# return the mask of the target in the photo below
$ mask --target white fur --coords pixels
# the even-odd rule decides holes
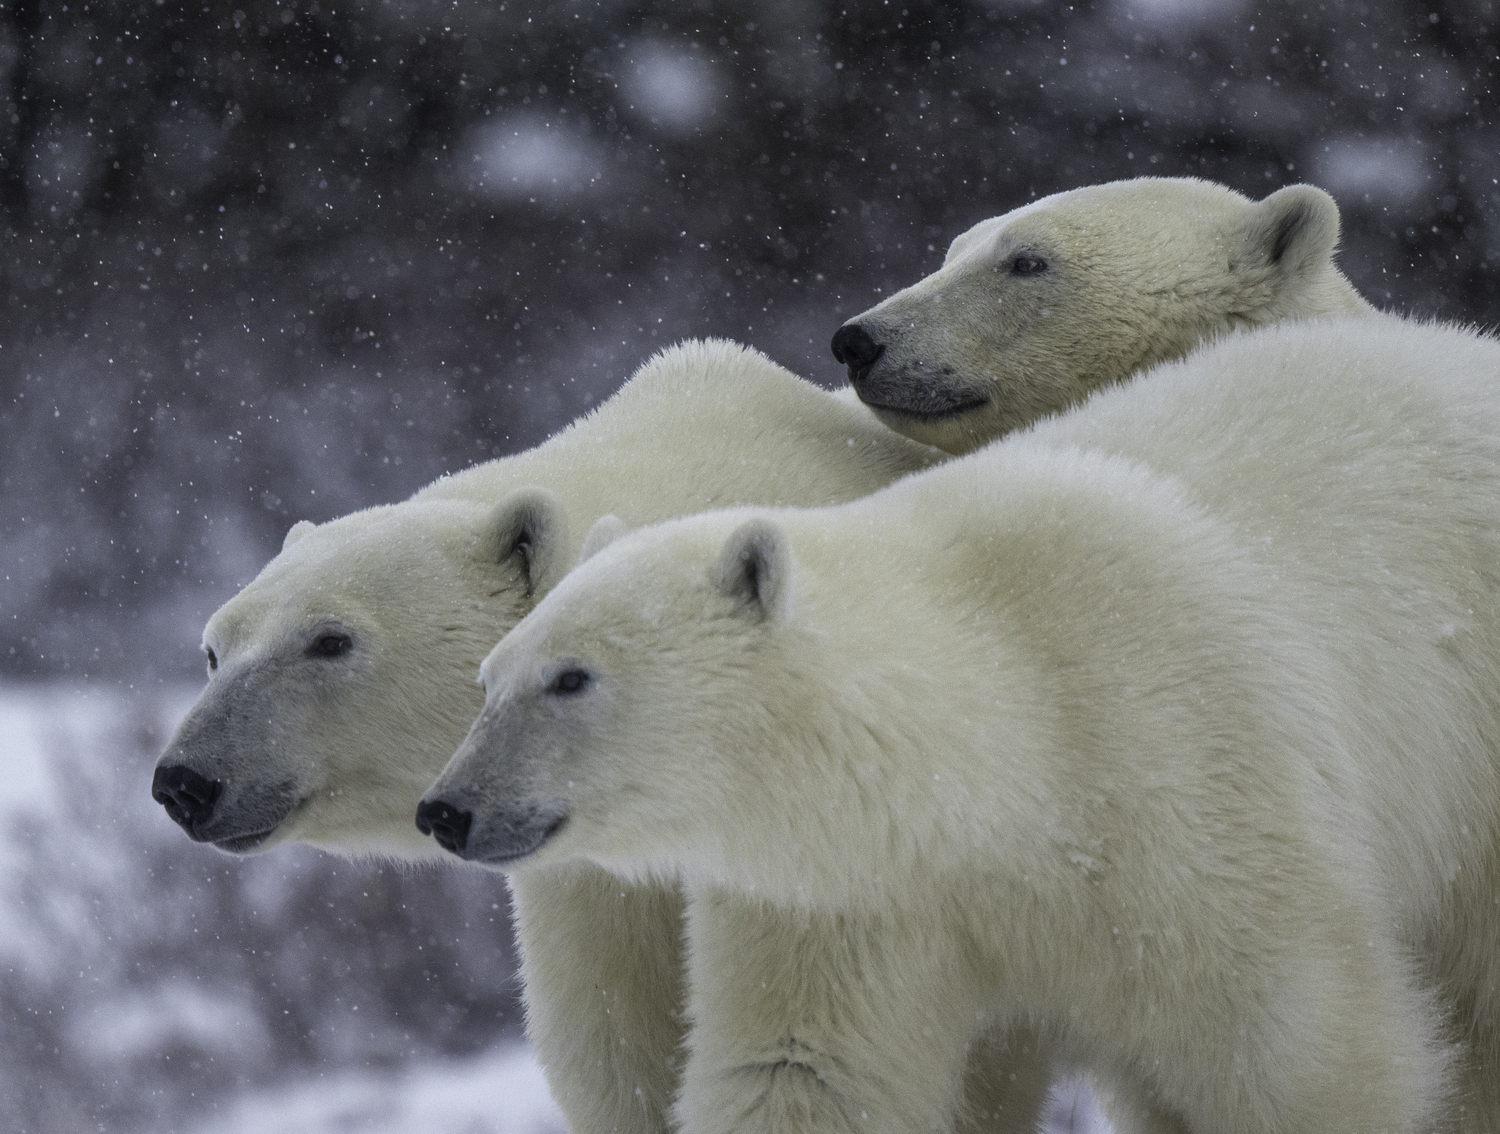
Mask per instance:
[[[613,398],[542,446],[441,479],[401,504],[373,508],[318,526],[299,521],[260,576],[213,615],[203,635],[219,665],[158,764],[186,766],[223,786],[213,825],[196,835],[242,852],[301,840],[341,854],[376,854],[402,860],[432,859],[442,852],[412,824],[417,799],[457,746],[483,699],[474,678],[487,651],[573,563],[588,538],[600,544],[627,527],[733,503],[822,503],[854,499],[943,457],[882,427],[861,406],[818,390],[751,350],[723,341],[686,343],[656,355]],[[682,899],[674,886],[623,885],[594,867],[530,870],[511,878],[531,1038],[576,1134],[660,1134],[676,1080],[675,1061],[683,1029]],[[308,657],[307,648],[330,631],[349,635],[354,648],[339,658]],[[1009,1063],[993,1084],[977,1079],[973,1091],[1005,1094]]]
[[[1332,263],[1340,226],[1337,206],[1327,194],[1309,185],[1290,186],[1256,203],[1219,184],[1194,179],[1143,178],[1065,191],[978,224],[954,240],[941,269],[851,320],[884,350],[855,384],[859,394],[891,428],[953,452],[964,452],[1078,402],[1095,390],[1156,363],[1180,357],[1199,343],[1235,329],[1331,314],[1358,314],[1370,310]],[[1032,257],[1046,268],[1025,276],[1013,271],[1017,256]]]
[[[962,1106],[965,1053],[984,1028],[1024,1021],[1070,1058],[1146,1088],[1156,1119],[1197,1132],[1498,1130],[1500,963],[1500,343],[1461,330],[1372,317],[1260,329],[1206,348],[1015,437],[846,505],[805,511],[740,509],[676,521],[619,538],[568,576],[485,660],[486,708],[429,796],[475,811],[470,845],[532,864],[593,862],[625,878],[679,877],[689,896],[692,1037],[676,1116],[683,1134],[944,1130]],[[578,693],[558,694],[551,679],[567,668],[589,674]]]

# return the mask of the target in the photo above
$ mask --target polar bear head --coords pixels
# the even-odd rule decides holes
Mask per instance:
[[[730,771],[705,756],[723,747],[723,738],[755,736],[774,724],[755,720],[768,703],[783,720],[805,712],[806,696],[797,694],[796,670],[772,646],[789,600],[789,550],[772,525],[751,519],[727,546],[725,526],[734,527],[737,510],[673,522],[628,535],[582,563],[490,654],[480,669],[487,700],[462,747],[421,801],[417,821],[447,849],[469,860],[504,869],[522,862],[595,856],[628,874],[646,847],[669,844],[703,813],[724,814],[724,798],[713,782]],[[744,687],[752,670],[772,680],[777,692],[765,698],[726,695],[725,679]]]
[[[630,533],[575,568],[484,661],[485,707],[450,763],[419,804],[418,820],[449,852],[504,871],[585,858],[622,877],[669,876],[770,885],[815,886],[846,894],[868,887],[871,862],[888,853],[914,857],[940,837],[945,815],[906,801],[930,796],[936,767],[929,748],[956,755],[964,745],[944,737],[967,726],[950,713],[953,633],[921,633],[917,628],[942,624],[944,600],[903,585],[900,607],[871,618],[868,598],[893,558],[905,573],[927,553],[899,524],[886,528],[861,511],[856,522],[877,549],[866,558],[820,527],[829,510],[738,509],[695,516]],[[995,690],[987,670],[984,700],[1012,722],[1027,714],[1010,706],[1018,682]],[[1004,661],[1008,647],[996,646],[989,657]],[[910,814],[913,820],[893,825],[889,816]]]
[[[1309,185],[1291,185],[1255,203],[1226,187],[1197,179],[1142,178],[1059,193],[978,224],[953,240],[941,269],[846,323],[834,336],[832,348],[859,396],[887,425],[915,439],[959,454],[1079,401],[1096,389],[1151,365],[1181,356],[1204,340],[1232,330],[1284,320],[1370,310],[1333,264],[1340,219],[1332,197]]]
[[[412,828],[411,804],[442,767],[482,702],[473,674],[493,643],[523,616],[559,570],[553,548],[566,541],[565,518],[555,496],[543,489],[522,487],[492,505],[457,499],[416,500],[371,509],[317,526],[303,522],[289,532],[282,551],[255,580],[214,614],[202,634],[210,681],[158,760],[152,794],[193,839],[239,854],[289,841],[304,841],[346,853],[376,853],[408,858],[433,857],[432,844]]]

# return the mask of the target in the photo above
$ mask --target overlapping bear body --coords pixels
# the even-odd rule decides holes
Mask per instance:
[[[892,429],[958,454],[1083,400],[1093,391],[1151,365],[1180,357],[1200,343],[1229,331],[1282,321],[1370,310],[1332,263],[1339,230],[1338,208],[1327,194],[1309,185],[1290,186],[1256,203],[1221,185],[1196,179],[1143,178],[1063,191],[979,224],[954,239],[941,269],[851,320],[834,335],[833,349],[859,395]]]
[[[943,457],[884,428],[864,409],[814,388],[752,350],[721,341],[685,344],[659,354],[600,409],[536,449],[443,478],[403,503],[369,509],[322,525],[297,524],[261,575],[211,617],[203,636],[210,663],[209,684],[159,760],[153,792],[191,837],[237,853],[299,840],[340,853],[422,859],[441,852],[411,822],[415,803],[456,747],[483,700],[475,679],[482,658],[575,560],[590,526],[607,513],[620,528],[734,503],[818,503],[854,499]],[[681,899],[675,888],[648,884],[626,888],[593,867],[519,872],[512,881],[531,1036],[561,1105],[578,1133],[659,1134],[675,1083],[674,1059],[682,1029]]]
[[[721,343],[666,353],[596,415],[540,449],[447,478],[405,503],[289,535],[286,551],[210,624],[231,643],[220,672],[162,760],[156,787],[191,834],[235,851],[300,839],[343,853],[376,853],[411,859],[433,853],[410,825],[410,804],[455,745],[478,703],[468,677],[487,649],[569,565],[590,522],[602,512],[618,512],[623,527],[736,501],[802,503],[849,499],[936,458],[934,453],[898,441],[758,357]],[[534,1038],[576,1129],[657,1130],[674,1080],[656,1058],[675,1044],[681,1024],[667,1015],[677,996],[674,918],[681,902],[670,888],[630,889],[628,901],[602,872],[552,871],[546,884],[515,884]],[[1014,1052],[994,1054],[1025,1083],[996,1093],[972,1078],[974,1112],[1032,1110],[1047,1082],[1046,1062],[1024,1038]],[[845,432],[869,442],[875,459],[820,450]],[[612,942],[582,962],[567,942]],[[537,544],[552,515],[564,522]],[[1118,1124],[1130,1104],[1123,1098],[1112,1109]],[[993,1061],[976,1050],[976,1066]]]
[[[966,1045],[985,1026],[1028,1020],[1071,1058],[1141,1084],[1160,1108],[1193,1132],[1499,1130],[1500,896],[1500,343],[1464,331],[1376,316],[1262,329],[1213,345],[1008,440],[847,505],[810,510],[741,509],[679,520],[622,537],[579,565],[487,658],[485,710],[425,801],[468,816],[464,855],[495,864],[591,861],[624,878],[680,877],[689,896],[691,1039],[676,1116],[684,1134],[943,1130],[958,1110]]]

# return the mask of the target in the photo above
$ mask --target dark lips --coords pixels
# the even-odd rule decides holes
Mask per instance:
[[[476,856],[474,860],[490,866],[500,866],[515,862],[536,852],[565,826],[569,817],[565,814],[551,820],[547,826],[534,835],[528,845],[516,844],[506,849],[489,851]]]
[[[901,416],[923,422],[935,422],[958,416],[989,404],[989,399],[982,397],[959,402],[949,407],[935,410],[922,410],[904,406],[894,406],[862,398],[865,405],[872,409]]]
[[[212,840],[212,845],[218,849],[227,853],[242,854],[247,853],[257,848],[273,835],[280,824],[273,826],[252,834],[223,837]]]
[[[311,795],[292,800],[281,815],[267,825],[246,833],[210,836],[202,841],[210,841],[216,848],[229,853],[244,854],[252,852],[268,840],[289,820],[300,812],[309,803]]]

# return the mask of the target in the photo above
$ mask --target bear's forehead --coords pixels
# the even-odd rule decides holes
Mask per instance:
[[[400,522],[394,516],[371,523],[347,524],[342,520],[322,525],[275,557],[258,576],[213,617],[224,628],[246,628],[268,618],[297,621],[336,615],[340,606],[376,604],[399,600],[412,603],[420,596],[442,589],[442,580],[454,575],[452,549],[475,540],[473,533],[442,530],[429,524]]]
[[[947,264],[954,264],[986,261],[993,254],[1002,254],[1006,246],[1016,240],[1023,241],[1045,238],[1062,230],[1077,229],[1081,224],[1086,228],[1088,215],[1108,212],[1111,206],[1102,200],[1090,208],[1086,203],[1069,201],[1070,194],[1058,194],[1017,208],[1003,215],[980,222],[954,240],[949,252]]]
[[[1180,223],[1185,214],[1198,219],[1238,215],[1250,202],[1227,187],[1194,179],[1159,179],[1143,178],[1078,188],[1044,197],[970,229],[975,236],[996,233],[1035,221],[1048,226],[1086,224],[1091,216],[1107,217],[1114,221],[1133,220],[1136,227],[1167,227]]]
[[[1159,252],[1208,239],[1216,242],[1234,227],[1249,202],[1224,187],[1188,179],[1142,179],[1076,189],[1046,197],[980,223],[956,238],[948,254],[947,266],[985,262],[1017,245],[1039,240],[1044,250],[1060,240],[1064,247],[1080,244],[1091,247],[1120,243]]]
[[[650,618],[672,597],[688,600],[693,581],[701,575],[706,578],[711,557],[721,543],[708,547],[691,532],[665,530],[668,524],[624,536],[569,572],[542,602],[530,622],[584,625],[603,620]]]
[[[1062,204],[1062,199],[1068,194],[1061,194],[1056,196],[1042,199],[1016,208],[989,222],[981,222],[992,225],[994,231],[999,231],[1026,219],[1053,212]]]
[[[1241,207],[1249,203],[1247,199],[1226,186],[1194,178],[1138,178],[1105,183],[1068,190],[1043,198],[1033,204],[1059,208],[1106,204],[1138,203],[1152,211],[1159,211],[1165,203],[1211,205],[1227,208]]]
[[[409,571],[441,559],[449,549],[474,543],[480,535],[468,516],[434,515],[431,508],[402,508],[398,506],[350,515],[321,525],[270,561],[262,575],[295,585],[305,580],[349,578]]]
[[[990,239],[1001,233],[1009,231],[1014,226],[1051,211],[1050,199],[1045,199],[1018,208],[1001,216],[988,219],[980,222],[959,236],[954,242],[955,249],[962,257],[984,248]]]

